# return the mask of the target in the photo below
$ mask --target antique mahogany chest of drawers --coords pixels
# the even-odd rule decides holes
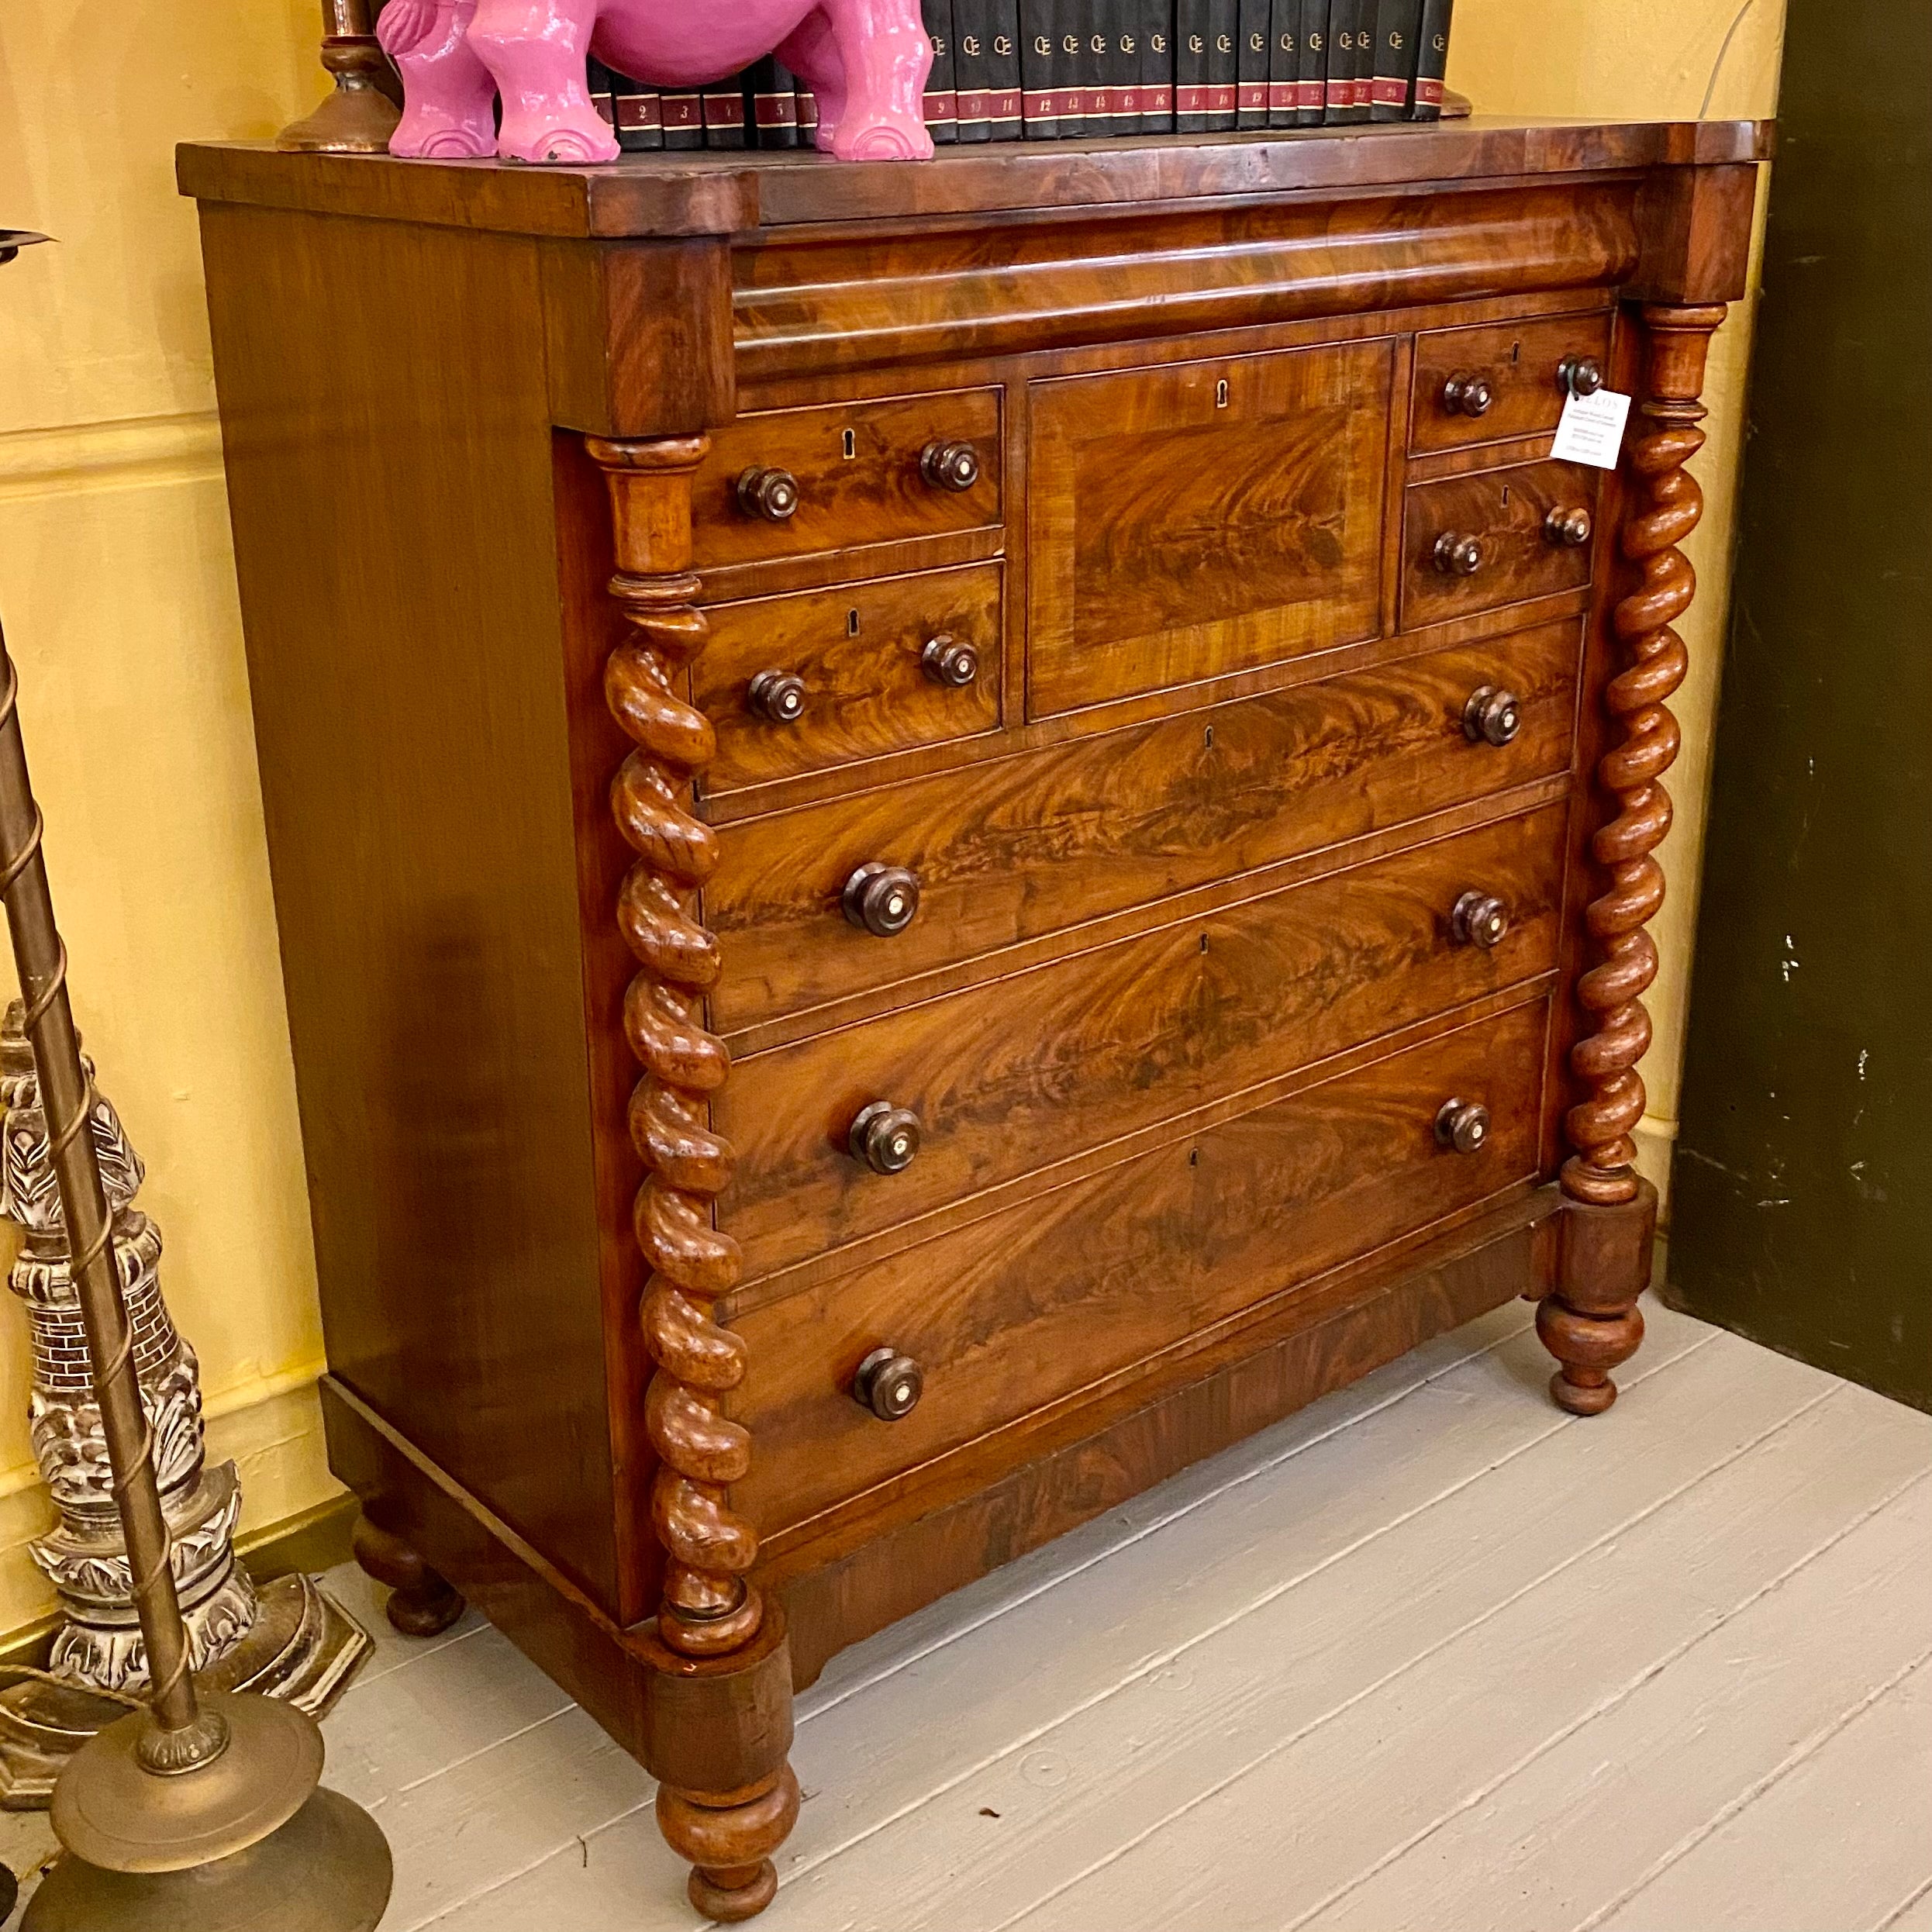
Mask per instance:
[[[1597,1413],[1639,1337],[1654,1202],[1631,1167],[1672,720],[1707,340],[1742,288],[1761,129],[1751,126],[1547,126],[1478,123],[1282,137],[954,151],[927,165],[837,165],[814,156],[651,157],[581,171],[185,149],[182,184],[200,200],[240,577],[329,1351],[331,1454],[367,1507],[360,1547],[405,1627],[436,1628],[467,1592],[660,1777],[659,1819],[715,1916],[755,1913],[796,1811],[789,1699],[836,1649],[1486,1306],[1535,1295],[1565,1406]],[[1637,398],[1620,471],[1554,458],[1565,398],[1606,386]]]

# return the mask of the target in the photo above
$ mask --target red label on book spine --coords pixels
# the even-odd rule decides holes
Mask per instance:
[[[1237,105],[1237,89],[1234,85],[1219,85],[1209,88],[1209,108],[1211,112],[1224,112],[1234,110]]]
[[[1444,98],[1445,84],[1440,78],[1419,78],[1416,85],[1416,98],[1422,104],[1440,105]]]
[[[695,95],[666,95],[661,97],[663,125],[666,129],[685,129],[700,126],[702,123],[699,97]]]
[[[742,128],[745,122],[744,102],[741,95],[706,95],[703,98],[703,112],[706,125],[716,128]]]
[[[1210,90],[1203,85],[1181,85],[1175,89],[1176,112],[1185,114],[1204,112],[1209,109]]]
[[[815,95],[808,90],[800,90],[797,96],[799,123],[802,129],[816,129],[819,119],[818,106]]]
[[[623,131],[658,130],[664,126],[663,105],[659,96],[620,96],[616,102],[616,126]]]
[[[957,117],[961,121],[983,120],[989,117],[992,98],[989,92],[980,90],[961,90],[957,95]]]
[[[1237,91],[1237,105],[1240,109],[1252,110],[1264,109],[1269,105],[1269,85],[1264,81],[1240,84]]]
[[[991,118],[996,122],[1016,121],[1023,116],[1023,98],[1018,91],[1002,91],[992,95]]]
[[[755,99],[756,125],[763,129],[797,126],[799,117],[797,96],[790,91],[781,94],[759,94]]]
[[[1268,91],[1268,105],[1271,112],[1290,110],[1296,105],[1299,97],[1299,84],[1288,81],[1273,81],[1269,84]]]
[[[1143,89],[1144,110],[1155,114],[1168,114],[1174,110],[1174,90],[1171,85],[1156,85]]]
[[[1399,106],[1406,104],[1408,98],[1408,85],[1404,79],[1378,77],[1373,85],[1372,100],[1374,103]]]

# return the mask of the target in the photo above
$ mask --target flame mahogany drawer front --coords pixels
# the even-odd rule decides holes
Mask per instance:
[[[1573,619],[1478,644],[1444,650],[996,761],[721,828],[722,862],[704,897],[706,921],[719,935],[730,968],[711,996],[713,1024],[729,1032],[895,982],[1568,769],[1573,742],[1581,625]],[[849,918],[844,902],[848,881],[874,864],[910,873],[919,897],[908,923],[880,935]]]
[[[933,1461],[1051,1403],[1193,1341],[1353,1257],[1523,1180],[1534,1172],[1548,1002],[1538,1000],[1286,1097],[878,1262],[738,1315],[733,1324],[750,1344],[750,1372],[730,1407],[766,1449],[742,1489],[768,1534],[799,1524],[847,1499],[916,1468],[920,1483],[898,1513],[920,1513],[947,1475]],[[916,1407],[890,1423],[860,1406],[851,1393],[861,1362],[883,1347],[916,1362],[924,1383]],[[1451,1101],[1485,1109],[1488,1130],[1473,1152],[1458,1152],[1437,1126]],[[1029,1446],[1019,1431],[992,1459],[1002,1468],[1025,1461]],[[1151,1361],[1151,1383],[1185,1372],[1182,1363]]]
[[[700,795],[714,797],[752,785],[993,730],[1000,721],[1002,568],[998,563],[715,605],[708,609],[710,640],[692,670],[692,697],[715,726],[718,752],[702,775]]]
[[[1396,347],[1386,339],[1033,383],[1030,390],[1029,715],[1043,717],[1270,664],[1377,634],[1387,435]]]
[[[1582,465],[1549,460],[1411,485],[1405,494],[1401,626],[1409,630],[1589,585],[1592,573],[1599,471]]]
[[[1606,310],[1595,314],[1420,333],[1416,339],[1409,449],[1416,454],[1554,432],[1572,385],[1585,394],[1604,385],[1609,367],[1610,316]]]
[[[1560,805],[1330,875],[739,1061],[712,1104],[712,1123],[737,1149],[737,1173],[719,1206],[754,1276],[783,1268],[1113,1142],[1551,968],[1558,957],[1566,809]],[[908,1144],[863,1146],[867,1122],[905,1124]],[[1458,909],[1477,900],[1494,907],[1494,925],[1469,926]]]
[[[991,388],[746,414],[719,431],[693,481],[695,561],[699,569],[864,550],[866,546],[998,526],[1002,514],[1000,392]]]

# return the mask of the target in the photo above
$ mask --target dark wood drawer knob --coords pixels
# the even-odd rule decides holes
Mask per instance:
[[[1592,395],[1603,388],[1605,378],[1600,364],[1592,357],[1573,354],[1566,356],[1559,362],[1558,374],[1559,385],[1568,394],[1580,397]]]
[[[961,493],[971,490],[979,481],[982,467],[975,447],[965,442],[935,442],[928,444],[921,454],[920,471],[924,479],[932,488]]]
[[[1482,1104],[1452,1098],[1444,1103],[1435,1120],[1435,1135],[1440,1144],[1461,1154],[1470,1155],[1480,1152],[1487,1143],[1490,1126],[1489,1111]]]
[[[1545,536],[1554,544],[1569,547],[1581,547],[1589,543],[1593,531],[1593,520],[1588,509],[1579,506],[1569,508],[1554,507],[1546,516],[1544,526]]]
[[[1458,944],[1472,944],[1485,950],[1495,947],[1507,936],[1509,923],[1508,908],[1499,899],[1475,889],[1463,893],[1455,903],[1451,916],[1451,933]]]
[[[916,917],[920,903],[920,882],[916,872],[874,861],[857,868],[848,878],[843,890],[842,902],[846,917],[853,925],[878,937],[892,937],[903,933]]]
[[[750,681],[747,695],[748,707],[754,715],[770,723],[795,724],[804,716],[806,703],[806,688],[802,678],[793,674],[768,668],[754,675]]]
[[[910,1166],[919,1149],[922,1137],[921,1123],[916,1114],[884,1099],[871,1102],[854,1118],[848,1134],[848,1147],[853,1156],[879,1174],[888,1175],[901,1172]]]
[[[1483,561],[1482,547],[1476,537],[1454,532],[1444,532],[1437,537],[1432,554],[1434,567],[1444,574],[1472,576],[1481,569]]]
[[[883,1421],[893,1422],[904,1419],[919,1402],[923,1386],[923,1372],[916,1361],[888,1346],[873,1350],[860,1364],[853,1382],[853,1396],[861,1405]]]
[[[1484,685],[1471,693],[1465,706],[1462,718],[1464,732],[1471,743],[1482,741],[1499,747],[1508,745],[1519,736],[1522,723],[1521,701],[1515,694],[1503,688]]]
[[[921,661],[926,675],[937,684],[955,688],[964,688],[975,684],[979,671],[978,650],[969,642],[955,638],[950,633],[941,633],[932,638],[923,649]]]
[[[745,471],[737,481],[737,493],[739,505],[746,514],[779,523],[791,518],[799,507],[800,492],[796,478],[789,472],[778,468],[755,467]]]
[[[1493,402],[1493,392],[1489,382],[1478,374],[1455,374],[1445,381],[1442,392],[1442,404],[1447,412],[1478,418],[1487,412]]]

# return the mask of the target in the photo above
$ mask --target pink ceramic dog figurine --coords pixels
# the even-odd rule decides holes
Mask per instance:
[[[406,108],[390,152],[406,157],[477,157],[492,153],[523,162],[592,163],[615,160],[619,147],[590,101],[585,80],[588,53],[650,85],[683,89],[723,79],[772,50],[818,97],[817,145],[846,160],[926,158],[933,147],[922,117],[922,95],[933,55],[916,0],[390,0],[379,18],[377,34],[404,78]],[[501,94],[501,134],[492,127],[492,98]]]

